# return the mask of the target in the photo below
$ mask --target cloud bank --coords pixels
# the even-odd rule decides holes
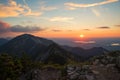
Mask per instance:
[[[0,33],[8,32],[10,27],[10,24],[6,23],[7,22],[0,21]]]
[[[62,30],[57,29],[53,29],[52,31],[57,32],[61,32]]]
[[[36,32],[46,30],[44,29],[43,29],[39,26],[28,26],[16,25],[12,26],[9,24],[5,22],[1,21],[0,22],[0,33],[14,32]]]
[[[9,29],[13,32],[33,32],[42,31],[45,30],[37,26],[24,26],[20,25],[16,25],[14,26],[13,26]]]
[[[120,43],[112,43],[111,46],[120,46]]]
[[[85,8],[90,7],[103,5],[115,2],[118,2],[120,0],[106,0],[101,2],[89,4],[79,4],[71,2],[68,2],[64,4],[68,9],[73,10],[77,8]]]
[[[25,1],[26,0],[23,0],[23,1],[25,5],[18,4],[18,3],[13,0],[8,0],[8,3],[6,4],[0,4],[0,17],[16,17],[20,15],[29,16],[39,16],[43,13],[41,12],[33,12],[30,7],[29,7]],[[9,13],[9,14],[8,15],[8,13]]]
[[[90,31],[90,29],[84,29],[82,30],[89,31]]]
[[[110,27],[106,26],[103,26],[99,27],[96,28],[100,29],[110,29]]]
[[[120,25],[115,25],[116,27],[120,27]]]
[[[95,44],[97,42],[93,41],[74,41],[75,43],[86,44]]]

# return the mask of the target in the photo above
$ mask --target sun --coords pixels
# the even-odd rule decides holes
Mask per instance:
[[[82,34],[80,34],[80,38],[86,37]]]

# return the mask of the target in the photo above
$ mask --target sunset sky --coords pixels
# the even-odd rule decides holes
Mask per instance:
[[[28,33],[38,36],[43,37],[54,38],[52,37],[61,38],[67,38],[80,37],[81,34],[85,36],[86,37],[120,37],[120,1],[118,0],[0,0],[0,37],[13,37],[19,35],[19,34]]]

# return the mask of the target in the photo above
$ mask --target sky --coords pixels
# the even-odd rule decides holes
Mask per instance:
[[[106,37],[120,37],[120,1],[118,0],[0,0],[0,37],[13,37],[22,34],[26,33],[31,34],[42,37],[51,38],[75,38],[80,37],[81,34],[88,38],[89,37],[93,37],[97,38],[97,37],[101,38]]]

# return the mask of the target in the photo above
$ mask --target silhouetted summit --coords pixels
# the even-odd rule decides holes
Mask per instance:
[[[39,54],[43,52],[44,52],[45,49],[50,45],[54,43],[53,41],[38,37],[28,34],[25,34],[18,36],[9,41],[5,44],[2,46],[1,45],[0,52],[4,52],[14,55],[22,55],[22,53],[24,53],[28,54],[32,56],[38,54],[39,52]]]
[[[38,37],[28,34],[24,34],[19,36],[18,36],[7,42],[7,43],[0,47],[0,52],[3,53],[9,53],[11,55],[22,56],[23,53],[25,53],[25,54],[30,56],[31,57],[35,60],[42,60],[48,62],[47,60],[50,60],[48,61],[53,60],[54,62],[54,58],[57,59],[54,57],[58,57],[64,59],[70,58],[69,56],[71,55],[68,53],[69,52],[63,49],[57,44],[51,40],[46,39]],[[52,58],[48,58],[51,57],[52,54]]]
[[[32,34],[25,34],[18,36],[15,38],[14,39],[16,40],[20,40],[21,41],[22,39],[23,42],[30,41],[35,43],[36,44],[40,44],[46,46],[48,46],[53,43],[53,41],[43,38],[31,35]]]

